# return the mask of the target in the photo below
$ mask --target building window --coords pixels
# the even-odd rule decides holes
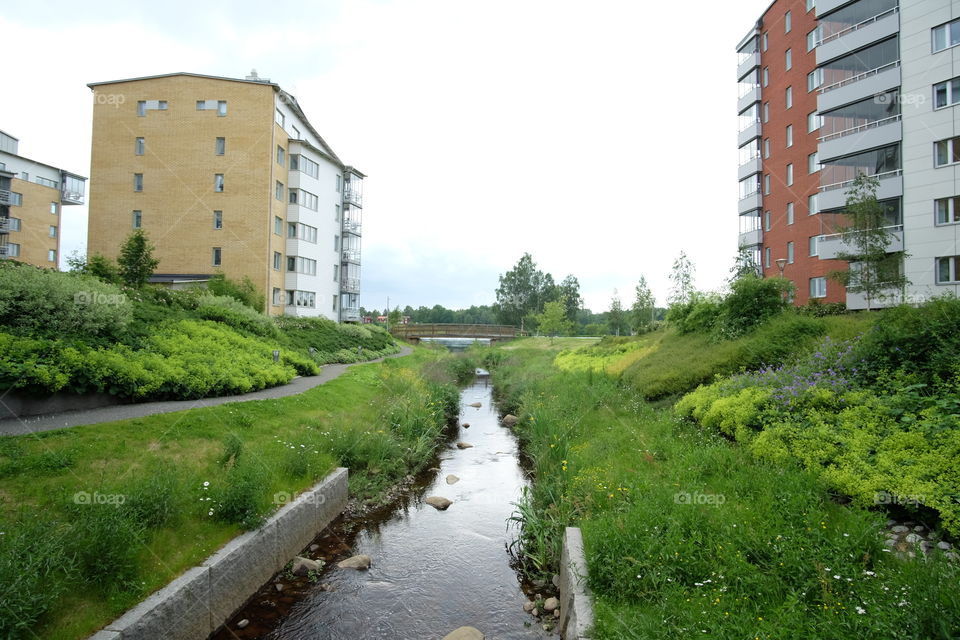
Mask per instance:
[[[137,229],[142,227],[142,210],[132,210],[132,228]]]
[[[817,69],[807,74],[807,78],[808,92],[812,92],[820,86],[822,82],[822,69]]]
[[[288,195],[288,202],[291,204],[298,204],[298,190],[291,188]]]
[[[53,225],[49,225],[48,237],[52,238],[56,238],[57,236],[57,226]]]
[[[274,222],[274,234],[278,235],[282,235],[283,224],[283,220],[279,217],[275,215]]]
[[[762,85],[763,87],[767,87],[769,83],[769,72],[768,67],[764,67],[762,71]]]
[[[279,126],[283,127],[285,123],[285,117],[281,110],[278,108],[275,113],[275,121]]]
[[[788,109],[792,108],[793,104],[792,90],[792,86],[788,86],[785,91],[785,108]]]
[[[808,114],[807,118],[808,134],[819,129],[821,125],[821,119],[818,115],[816,111],[815,111]]]
[[[7,249],[7,257],[19,257],[21,252],[21,247],[19,243],[9,243],[6,245]]]
[[[22,223],[21,219],[13,217],[8,218],[9,230],[17,232],[21,231],[21,227]]]
[[[764,102],[763,105],[762,109],[763,115],[763,122],[765,123],[769,122],[769,102]]]
[[[143,173],[134,173],[134,192],[143,192]]]
[[[794,225],[794,202],[788,202],[786,208],[786,221],[787,225]]]
[[[224,192],[224,174],[215,174],[214,187],[215,192]]]
[[[768,246],[764,251],[764,264],[765,268],[770,268],[771,264],[771,250]]]
[[[339,251],[340,249],[340,236],[335,234],[334,239],[334,251]]]
[[[212,266],[221,266],[222,262],[222,251],[220,247],[212,247]]]
[[[137,101],[137,115],[140,117],[144,117],[146,114],[146,101]]]
[[[960,18],[932,29],[932,50],[935,53],[960,44]]]
[[[786,165],[786,186],[792,186],[794,182],[794,178],[793,165],[792,163]]]
[[[765,173],[763,180],[763,191],[764,195],[769,195],[770,191],[770,175]]]
[[[9,201],[10,206],[22,206],[22,194],[14,192],[10,192]]]
[[[955,78],[948,81],[939,83],[933,86],[934,102],[934,108],[938,109],[957,104],[960,100],[960,78]]]
[[[297,127],[293,126],[291,127],[292,131],[292,137],[295,139],[300,139],[301,134],[300,130]]]
[[[815,7],[815,0],[806,0],[806,11],[808,12],[814,9]]]
[[[136,137],[135,140],[135,155],[140,156],[144,155],[145,147],[145,139],[142,137]]]
[[[290,170],[297,170],[314,178],[318,178],[319,174],[319,165],[307,157],[301,154],[302,155],[290,155]],[[296,163],[294,160],[296,157]]]
[[[812,51],[816,46],[818,38],[818,29],[815,29],[807,33],[806,40],[806,48],[807,52]]]
[[[335,178],[335,189],[337,193],[341,192],[341,183],[342,179],[341,175],[337,174]]]
[[[281,270],[282,266],[282,254],[279,252],[274,252],[273,257],[273,269],[279,271]]]
[[[339,265],[335,264],[334,266],[333,264],[333,279],[336,283],[338,281],[339,269]]]
[[[794,242],[790,240],[787,244],[787,264],[793,264],[795,256],[794,255]]]
[[[792,49],[787,49],[785,53],[785,69],[788,71],[792,69]]]
[[[934,201],[935,206],[936,222],[937,225],[953,224],[960,223],[960,195],[949,198],[938,199]]]
[[[288,232],[287,235],[288,238],[297,238],[297,223],[287,223]]]
[[[761,47],[763,52],[766,52],[768,48],[768,36],[767,32],[764,32],[761,37]]]
[[[815,173],[819,170],[819,166],[817,152],[808,155],[808,173],[811,174]]]
[[[280,201],[284,200],[283,199],[284,193],[284,186],[282,182],[277,181],[275,187],[275,198]]]
[[[819,212],[818,205],[818,194],[812,194],[808,196],[808,215],[813,215]]]
[[[335,295],[332,299],[332,311],[336,312],[337,310],[337,305],[338,299]]]
[[[146,112],[150,110],[167,110],[168,105],[166,100],[150,100],[146,101],[138,101],[137,106],[137,112],[138,116],[142,117],[146,116]]]
[[[57,254],[56,250],[50,249],[52,250],[48,250],[48,256],[47,260],[50,262],[54,262],[54,264],[57,260]]]
[[[955,137],[945,140],[939,141],[935,143],[935,166],[940,167],[960,162],[960,137]]]
[[[277,288],[273,288],[272,295],[272,305],[280,305],[282,300],[281,295],[281,289]]]
[[[317,262],[314,260],[300,256],[287,256],[287,272],[294,272],[306,275],[316,275],[316,268]]]
[[[808,256],[814,257],[819,255],[818,245],[820,236],[810,236],[808,243]]]
[[[276,159],[277,163],[282,166],[285,166],[285,152],[282,146],[277,147]]]
[[[790,33],[792,28],[792,16],[790,11],[787,11],[784,16],[784,25],[785,33]]]
[[[335,204],[335,221],[339,222],[340,220],[341,207],[339,204]]]
[[[215,155],[221,156],[225,155],[225,137],[217,137],[215,141]]]
[[[221,100],[217,102],[217,108],[218,116],[227,116],[227,101]]]
[[[216,209],[213,213],[213,229],[218,230],[223,228],[223,216],[222,211]]]
[[[770,142],[769,138],[763,139],[763,155],[765,159],[769,159],[770,155]]]
[[[316,195],[301,189],[296,196],[296,201],[299,205],[317,212],[319,200]],[[291,198],[291,204],[295,201]]]
[[[810,298],[826,298],[826,277],[816,277],[810,279]]]
[[[787,125],[785,133],[786,145],[788,148],[793,146],[793,129],[792,125]]]
[[[58,206],[56,202],[51,202],[50,205],[50,213],[56,215],[58,212]]]
[[[937,274],[937,284],[950,284],[960,282],[960,269],[957,268],[960,263],[960,256],[951,256],[949,257],[940,257],[936,258]]]
[[[770,232],[771,228],[771,220],[772,216],[770,211],[764,211],[764,231]]]

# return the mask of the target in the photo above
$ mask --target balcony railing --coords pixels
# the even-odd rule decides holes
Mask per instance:
[[[10,230],[11,226],[11,221],[9,217],[0,217],[0,233],[6,233]]]
[[[351,187],[350,183],[346,183],[344,190],[344,196],[343,194],[344,203],[351,204],[358,206],[362,206],[362,193],[357,189]]]
[[[358,250],[354,250],[346,249],[342,251],[342,256],[344,261],[349,262],[360,264],[360,260],[361,252]]]
[[[856,181],[854,179],[844,181],[820,186],[820,191],[823,192],[839,189],[843,189],[851,185]],[[895,170],[871,175],[868,177],[873,177],[882,180],[885,178],[903,175],[901,169],[897,169]]]
[[[341,280],[341,289],[343,292],[354,293],[360,293],[360,278],[355,278],[343,277]]]
[[[823,94],[828,92],[860,81],[879,74],[890,69],[897,68],[901,65],[900,60],[892,62],[851,77],[824,86],[819,89],[819,93]]]
[[[343,231],[356,235],[360,235],[361,233],[362,224],[358,221],[350,220],[345,218],[343,225]]]
[[[895,14],[899,12],[899,7],[895,7],[876,15],[861,22],[853,25],[820,40],[815,43],[815,46],[819,46],[837,39],[870,25],[885,17]]]
[[[817,141],[821,143],[862,132],[870,129],[875,128],[901,120],[902,115],[898,114],[897,115],[871,122],[830,134],[819,137]]]
[[[819,236],[817,243],[818,255],[821,260],[835,259],[839,253],[853,253],[854,249],[847,239],[856,232],[845,232]],[[903,225],[893,225],[881,228],[889,234],[889,242],[886,248],[886,253],[895,253],[903,250]]]
[[[6,190],[0,190],[0,204],[18,206],[22,205],[22,194]]]
[[[0,245],[0,258],[6,258],[9,254],[9,245]]]
[[[359,321],[361,317],[359,308],[351,307],[344,307],[341,309],[342,313],[342,319],[345,321]]]

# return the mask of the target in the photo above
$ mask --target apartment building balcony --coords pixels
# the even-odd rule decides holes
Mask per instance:
[[[824,260],[836,259],[838,254],[855,252],[856,248],[850,244],[851,233],[840,233],[820,236],[817,244],[819,259]],[[902,225],[884,227],[890,235],[890,241],[887,247],[887,253],[894,253],[902,251],[904,246]]]
[[[818,43],[816,49],[816,63],[820,65],[893,35],[899,32],[899,8],[895,7],[827,37]]]
[[[758,156],[742,164],[738,168],[738,181],[759,173],[762,171],[762,159]]]
[[[344,249],[342,252],[342,256],[343,262],[349,263],[360,264],[361,254],[360,250]]]
[[[341,280],[341,293],[353,293],[360,294],[360,278],[342,277]]]
[[[341,320],[345,322],[360,322],[361,318],[360,309],[356,307],[341,307]]]
[[[762,229],[758,228],[752,230],[741,232],[738,239],[738,247],[742,249],[755,247],[762,244],[763,240],[763,233]]]
[[[850,0],[817,0],[816,5],[816,16],[818,19],[836,9],[850,3]]]
[[[900,59],[831,84],[821,87],[817,100],[818,111],[822,113],[855,102],[900,86],[901,82],[901,76]]]
[[[362,225],[360,221],[356,219],[350,218],[344,218],[343,225],[343,232],[358,236],[361,236]]]
[[[0,204],[5,205],[18,206],[22,206],[22,195],[18,193],[7,190],[0,190]]]
[[[757,191],[740,199],[738,205],[738,213],[742,215],[743,214],[755,210],[762,209],[762,197],[761,192]]]
[[[63,171],[61,173],[61,203],[65,205],[82,205],[85,201],[85,178]]]
[[[742,147],[749,142],[761,136],[761,123],[757,121],[751,124],[738,133],[738,147]]]
[[[362,207],[362,191],[358,188],[354,187],[350,182],[345,182],[343,196],[343,202],[346,204],[358,207]]]
[[[818,206],[820,212],[842,209],[846,206],[847,191],[853,183],[853,179],[843,182],[821,186],[818,198]],[[876,194],[877,200],[886,200],[903,196],[903,184],[902,171],[898,169],[873,176],[879,179],[879,186]]]
[[[11,222],[9,217],[0,217],[0,235],[8,234],[11,229]]]
[[[759,102],[761,99],[761,89],[760,85],[754,85],[752,89],[748,90],[745,94],[738,99],[737,108],[738,113],[741,113],[755,103]]]
[[[0,258],[7,258],[9,255],[9,245],[5,244],[1,244],[3,245],[0,245]]]
[[[902,129],[901,116],[900,114],[865,124],[818,138],[818,162],[825,163],[832,159],[896,143],[902,141]]]
[[[737,79],[740,80],[760,66],[760,51],[755,51],[751,53],[743,56],[743,60],[739,64],[737,70]]]

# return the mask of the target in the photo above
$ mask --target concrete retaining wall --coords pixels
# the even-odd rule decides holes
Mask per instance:
[[[130,403],[130,401],[116,396],[104,393],[76,394],[64,392],[60,392],[46,396],[30,396],[11,393],[4,396],[3,402],[0,406],[0,419],[18,418],[80,410],[85,410]]]
[[[587,583],[587,567],[584,554],[582,534],[579,528],[566,527],[563,540],[560,573],[560,606],[561,614],[559,630],[562,640],[577,640],[592,637],[591,630],[593,623],[593,610]]]
[[[324,480],[285,505],[260,528],[235,538],[200,565],[191,569],[92,636],[90,640],[197,640],[207,637],[222,625],[265,583],[299,553],[345,508],[348,496],[347,469],[340,467]]]

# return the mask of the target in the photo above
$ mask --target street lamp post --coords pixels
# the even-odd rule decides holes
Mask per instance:
[[[775,261],[779,270],[779,275],[782,281],[784,277],[784,273],[785,267],[788,261],[786,258],[780,258]],[[786,300],[788,291],[784,290],[782,296]]]

